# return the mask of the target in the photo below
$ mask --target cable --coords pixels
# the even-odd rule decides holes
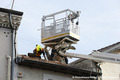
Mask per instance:
[[[14,29],[13,26],[12,22],[11,13],[9,13],[9,22],[12,34],[13,32],[13,30],[15,30],[14,37],[13,35],[14,39],[14,44],[13,42],[14,46],[13,44],[14,48],[15,54],[15,59],[16,57],[16,38],[17,30],[16,32],[17,28],[17,27]]]
[[[9,22],[11,30],[12,33],[13,31],[13,25],[12,24],[11,13],[9,13]]]
[[[15,29],[15,33],[14,36],[15,34],[14,39],[14,46],[15,56],[15,60],[17,56],[16,55],[16,40],[17,28]]]
[[[12,56],[11,69],[11,80],[13,80],[14,67],[14,53],[13,55],[14,50],[13,47],[14,45],[13,40],[14,42],[13,35],[13,28],[11,16],[11,13],[7,14],[9,15],[9,22],[11,30],[12,36]]]
[[[13,9],[14,3],[15,0],[13,0],[12,4],[11,9]]]

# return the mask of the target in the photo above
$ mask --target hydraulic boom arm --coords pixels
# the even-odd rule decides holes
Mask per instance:
[[[60,51],[59,50],[59,54],[63,56],[69,57],[80,58],[86,59],[93,60],[97,62],[107,62],[116,63],[120,64],[120,54],[118,54],[106,53],[95,51],[91,53],[93,54],[87,55],[80,54],[72,53],[64,53]]]

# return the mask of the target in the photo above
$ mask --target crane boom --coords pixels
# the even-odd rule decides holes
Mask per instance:
[[[66,57],[70,57],[79,58],[92,60],[96,62],[105,62],[116,63],[120,64],[120,54],[118,54],[106,53],[95,51],[96,52],[91,52],[93,53],[89,55],[79,54],[74,53],[70,53],[66,52],[68,53],[64,53],[60,51],[59,50],[59,54]]]

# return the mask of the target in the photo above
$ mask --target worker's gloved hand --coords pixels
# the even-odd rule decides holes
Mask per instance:
[[[33,50],[33,53],[36,54],[36,50]]]

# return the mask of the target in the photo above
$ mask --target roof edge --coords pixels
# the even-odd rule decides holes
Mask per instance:
[[[0,8],[0,12],[10,13],[21,16],[23,15],[23,12],[14,10],[2,8]]]

